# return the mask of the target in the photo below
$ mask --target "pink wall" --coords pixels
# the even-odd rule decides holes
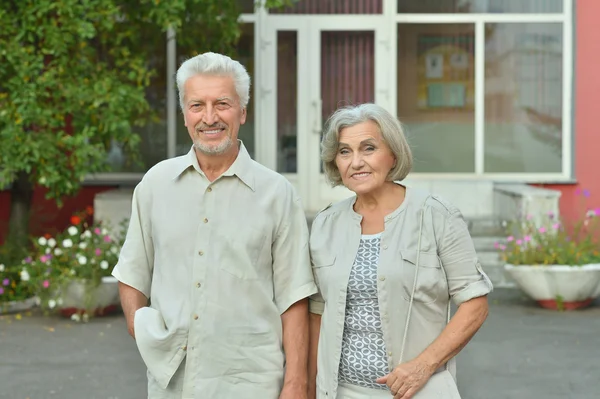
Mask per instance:
[[[596,159],[600,150],[600,125],[598,121],[599,112],[600,78],[597,67],[600,63],[600,27],[597,22],[600,14],[600,1],[593,1],[589,0],[576,2],[577,7],[575,11],[574,76],[574,147],[575,153],[574,157],[575,177],[577,184],[571,185],[546,185],[546,187],[562,190],[561,207],[561,213],[567,218],[571,220],[580,214],[584,201],[589,208],[600,208],[600,172],[599,164]],[[582,198],[581,192],[589,193],[589,198]]]

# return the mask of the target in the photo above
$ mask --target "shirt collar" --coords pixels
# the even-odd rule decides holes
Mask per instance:
[[[238,140],[239,149],[238,154],[235,160],[228,170],[224,172],[222,176],[236,176],[246,185],[252,190],[255,191],[255,180],[254,178],[252,160],[242,141]],[[192,167],[203,176],[205,176],[199,165],[193,145],[190,150],[185,156],[180,158],[181,162],[177,167],[174,176],[174,180],[178,179],[181,175],[191,167]]]

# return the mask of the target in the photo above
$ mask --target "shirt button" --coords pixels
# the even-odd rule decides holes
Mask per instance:
[[[199,316],[198,315],[194,315],[194,320],[198,320]]]
[[[196,284],[197,288],[200,288],[201,287],[201,283],[199,282]]]
[[[387,353],[389,354],[387,355],[392,356],[392,352],[391,351]]]
[[[204,223],[208,223],[208,219],[206,218],[204,218]]]
[[[385,276],[382,276],[378,279],[380,279],[380,281],[385,281]]]
[[[208,189],[207,187],[207,192],[212,192],[212,188],[210,186]]]
[[[387,245],[383,245],[383,249],[386,250],[388,249],[388,246]]]
[[[186,351],[187,350],[187,346],[183,346],[182,349],[182,350]]]
[[[198,253],[201,257],[202,255],[203,257],[204,253],[203,251],[199,251]]]

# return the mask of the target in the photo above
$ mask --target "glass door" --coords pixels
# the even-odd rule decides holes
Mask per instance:
[[[379,27],[376,19],[369,20],[364,18],[347,17],[338,21],[325,21],[311,24],[309,53],[310,67],[309,71],[310,75],[311,133],[308,139],[310,163],[308,171],[310,183],[310,201],[307,207],[312,211],[317,211],[331,203],[348,197],[354,194],[343,187],[332,188],[325,178],[320,157],[320,144],[326,119],[338,108],[368,102],[374,102],[390,110],[391,88],[385,85],[387,71],[384,60],[388,57],[389,46],[383,31]]]

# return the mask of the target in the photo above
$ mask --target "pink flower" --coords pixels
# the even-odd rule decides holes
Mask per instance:
[[[10,284],[10,280],[7,278],[3,280],[3,284],[4,286],[8,286]]]
[[[512,236],[508,236],[507,238],[507,242],[511,242],[514,241],[514,237]]]
[[[101,229],[99,228],[95,228],[94,231],[95,234],[100,235],[101,235]]]
[[[501,245],[498,247],[502,250],[505,250],[506,248],[506,246],[505,245]]]
[[[539,233],[543,233],[542,234],[546,232],[546,231],[545,227],[541,227],[538,229]]]
[[[46,288],[48,288],[50,284],[48,280],[45,280],[43,283],[43,287]]]
[[[499,249],[500,246],[498,242],[495,242],[494,244],[494,248],[497,249]]]
[[[553,224],[552,228],[555,229],[555,230],[560,228],[560,223],[556,223],[554,224]]]
[[[95,250],[95,254],[96,256],[100,256],[102,253],[102,251],[98,248],[96,249]]]
[[[106,235],[105,235],[103,239],[104,239],[104,242],[111,242],[111,240],[110,236]]]
[[[0,294],[1,296],[4,292],[4,288],[0,287]]]
[[[524,237],[524,241],[528,242],[531,241],[531,236],[527,235]]]
[[[516,242],[517,245],[522,245],[523,241],[520,239],[519,238]]]

